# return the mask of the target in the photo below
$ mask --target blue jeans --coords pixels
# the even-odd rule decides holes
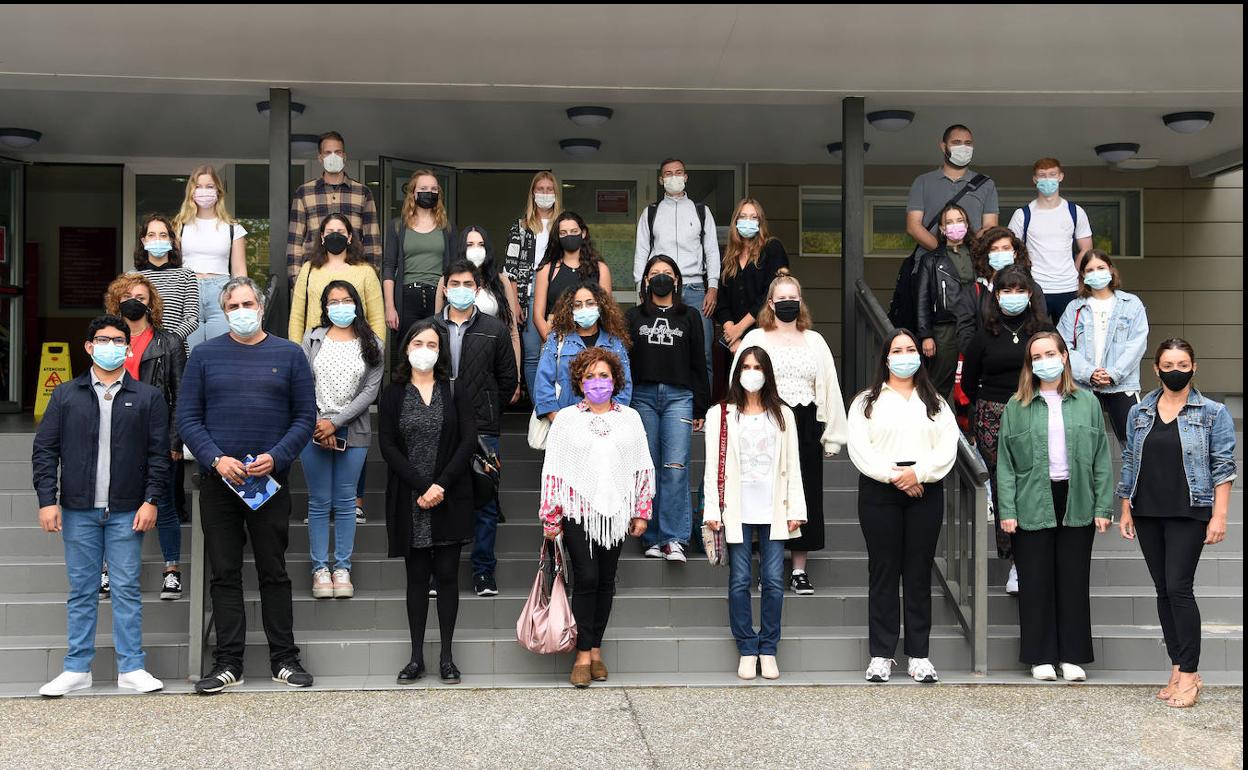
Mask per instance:
[[[533,399],[534,385],[543,342],[533,320],[532,308],[530,310],[529,316],[521,330],[523,374],[525,383],[530,399]]]
[[[182,536],[181,531],[182,522],[179,517],[175,500],[175,488],[176,468],[171,468],[170,478],[166,493],[158,503],[158,511],[156,527],[163,557],[167,566],[179,562]]]
[[[706,294],[705,288],[702,284],[686,285],[682,289],[682,297],[685,303],[696,310],[701,314],[703,304]],[[702,314],[705,355],[707,363],[707,377],[708,383],[713,382],[712,365],[713,323],[711,319]]]
[[[474,577],[494,573],[496,569],[495,547],[499,515],[499,508],[497,499],[486,504],[474,512],[474,541],[471,554],[472,569]],[[478,439],[497,454],[499,447],[499,437],[480,433]]]
[[[692,507],[689,478],[690,447],[692,438],[693,394],[689,389],[662,384],[640,383],[634,385],[631,405],[640,415],[646,435],[650,453],[656,472],[656,498],[654,504],[655,516],[643,536],[643,541],[647,547],[672,543],[688,544],[692,525]]]
[[[200,343],[229,332],[228,322],[220,305],[220,293],[231,277],[220,275],[206,278],[198,278],[198,285],[200,301],[199,327],[187,337],[187,345],[192,348]]]
[[[106,560],[109,566],[113,620],[113,634],[118,674],[144,669],[145,655],[142,649],[142,611],[139,587],[143,533],[132,530],[136,511],[108,512],[104,509],[62,510],[62,533],[69,586],[67,606],[67,651],[63,670],[76,673],[89,673],[94,658],[101,568]]]
[[[784,593],[783,577],[784,541],[770,539],[771,525],[742,524],[743,542],[739,544],[728,544],[730,573],[728,594],[730,625],[741,656],[776,655],[781,634],[781,618]],[[750,590],[752,571],[752,542],[757,533],[762,589],[760,604],[760,630],[756,633],[753,626]]]
[[[329,522],[331,508],[339,513],[334,518],[335,551],[334,556],[335,568],[350,570],[356,526],[354,511],[356,486],[368,452],[368,447],[350,447],[343,451],[324,449],[310,442],[300,455],[309,492],[308,503],[308,533],[312,572],[328,568]]]

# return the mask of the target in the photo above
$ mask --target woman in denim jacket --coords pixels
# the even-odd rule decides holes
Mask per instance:
[[[1121,277],[1110,257],[1102,250],[1092,249],[1085,254],[1080,263],[1078,298],[1068,305],[1056,327],[1070,349],[1070,361],[1076,383],[1094,392],[1109,415],[1111,424],[1120,445],[1125,441],[1128,411],[1138,402],[1140,389],[1139,363],[1146,349],[1149,329],[1145,306],[1138,297],[1120,289]]]
[[[598,347],[609,350],[619,358],[624,368],[625,378],[614,400],[623,407],[631,404],[632,386],[628,346],[632,343],[623,315],[609,293],[596,283],[587,281],[574,288],[565,291],[554,306],[550,333],[542,349],[536,376],[533,398],[536,416],[553,421],[558,411],[582,400],[574,391],[569,374],[571,361],[584,349]]]
[[[1194,577],[1203,546],[1219,544],[1225,538],[1232,483],[1236,476],[1234,423],[1225,405],[1207,399],[1190,383],[1197,369],[1195,352],[1188,342],[1173,337],[1161,343],[1155,355],[1154,370],[1164,387],[1145,396],[1129,413],[1121,479],[1116,495],[1123,500],[1119,531],[1129,540],[1139,536],[1140,546],[1156,588],[1159,618],[1172,667],[1169,684],[1156,695],[1171,707],[1186,708],[1197,703],[1202,685],[1198,672],[1201,627],[1199,611],[1193,593]]]

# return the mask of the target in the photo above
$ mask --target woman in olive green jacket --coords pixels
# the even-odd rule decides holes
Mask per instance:
[[[1112,520],[1113,484],[1109,447],[1098,399],[1091,392],[1077,388],[1073,379],[1066,345],[1058,333],[1038,332],[1029,341],[1017,393],[1010,400],[1002,418],[998,450],[997,499],[1003,531],[1012,534],[1019,584],[1020,660],[1031,666],[1034,679],[1055,681],[1059,663],[1064,680],[1083,681],[1087,677],[1081,665],[1093,661],[1089,592],[1091,555],[1095,533],[1107,530]]]

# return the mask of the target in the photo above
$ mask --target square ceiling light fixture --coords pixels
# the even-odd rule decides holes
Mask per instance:
[[[590,128],[600,127],[606,124],[613,116],[613,108],[598,106],[581,106],[566,109],[567,118],[578,126]]]
[[[598,140],[589,138],[570,138],[561,140],[560,139],[559,146],[569,156],[580,159],[591,157],[600,149],[602,143]]]
[[[867,113],[866,118],[871,126],[881,131],[894,132],[902,130],[911,124],[915,116],[914,111],[902,110],[884,110]]]
[[[0,143],[10,148],[19,150],[28,148],[39,142],[42,136],[41,132],[29,129],[15,128],[0,128]]]
[[[1140,147],[1139,143],[1122,142],[1118,143],[1110,143],[1096,146],[1094,150],[1097,156],[1102,160],[1111,164],[1116,164],[1133,157],[1140,151]]]
[[[1163,116],[1163,123],[1173,131],[1183,134],[1189,134],[1196,133],[1208,127],[1216,115],[1210,111],[1188,111],[1172,113]]]

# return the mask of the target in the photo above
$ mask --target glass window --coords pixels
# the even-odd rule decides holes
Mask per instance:
[[[734,170],[698,169],[691,167],[686,192],[692,200],[707,206],[718,228],[724,228],[728,225],[737,201]]]
[[[234,189],[229,191],[234,215],[248,232],[246,239],[246,256],[249,276],[261,286],[268,286],[270,271],[269,164],[237,164],[234,170]],[[292,164],[289,181],[291,193],[304,182],[304,166]]]
[[[184,199],[186,185],[188,178],[186,174],[180,175],[135,174],[135,213],[140,218],[150,213],[163,214],[172,219],[177,215]]]
[[[868,254],[909,254],[915,246],[913,239],[906,233],[906,207],[904,203],[899,204],[890,202],[870,204]]]
[[[840,199],[824,194],[814,194],[803,197],[801,208],[801,255],[840,255],[842,248],[842,207]]]
[[[1098,190],[1070,190],[1071,199],[1086,211],[1093,234],[1093,246],[1115,256],[1140,257],[1143,252],[1141,240],[1142,218],[1141,193],[1137,190],[1118,191]],[[1001,194],[1001,223],[1007,226],[1016,211],[1031,202],[1035,196],[1029,191],[1008,191]]]

